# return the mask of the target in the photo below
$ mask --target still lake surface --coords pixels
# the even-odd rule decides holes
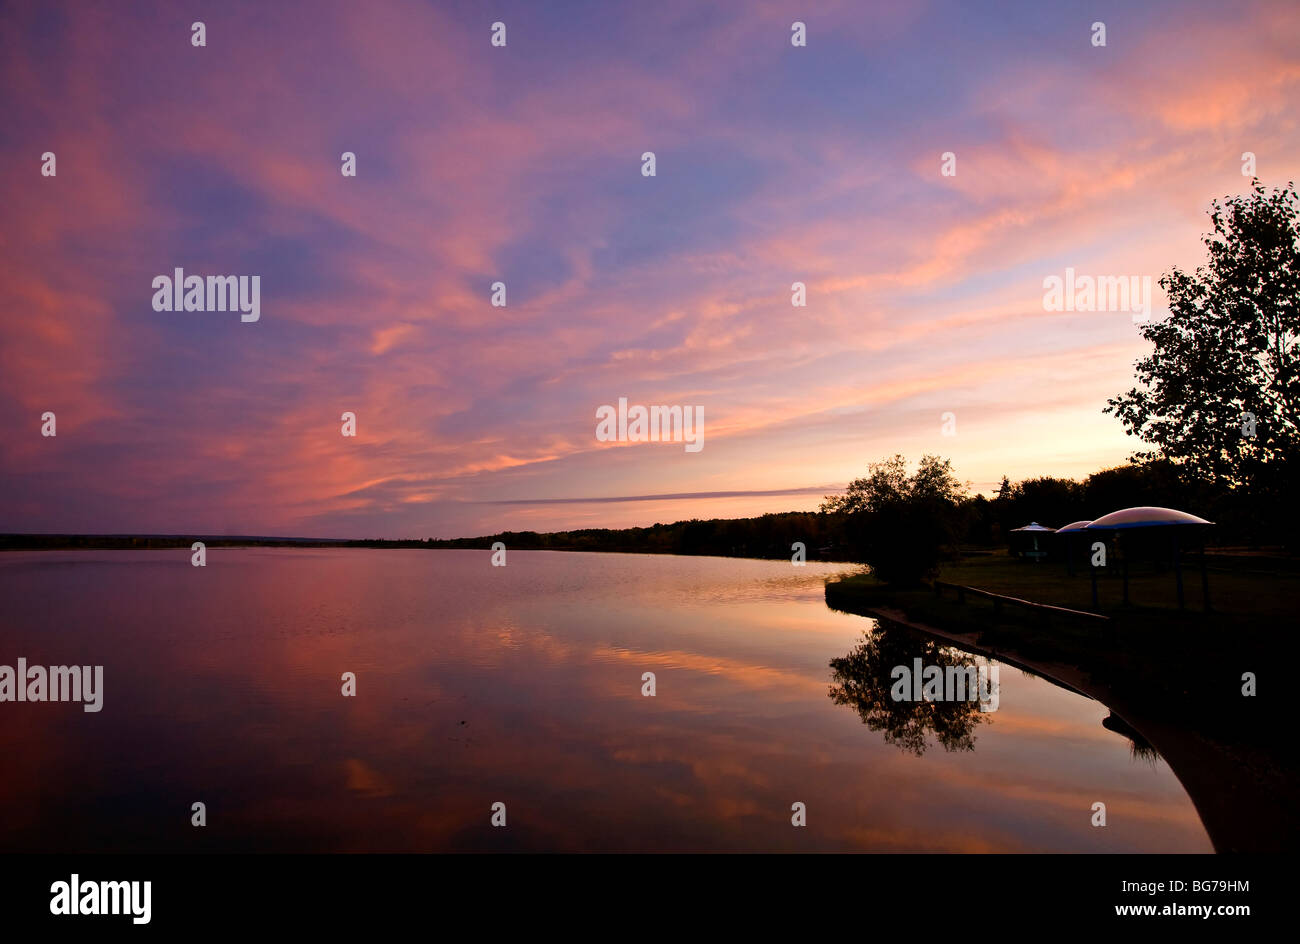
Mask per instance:
[[[1209,852],[1213,849],[1188,796],[1163,760],[1134,753],[1130,740],[1102,726],[1106,707],[1011,666],[1001,666],[998,710],[955,714],[900,736],[872,695],[890,668],[869,663],[934,653],[934,642],[894,628],[887,645],[864,651],[876,622],[827,608],[823,580],[850,567],[714,558],[510,551],[507,567],[491,567],[489,551],[212,548],[205,569],[191,567],[189,550],[0,553],[0,665],[104,665],[103,711],[65,703],[0,703],[0,851],[797,851],[964,851]],[[192,803],[206,803],[207,826],[190,826]],[[506,828],[489,825],[493,803],[506,803]],[[1093,802],[1106,803],[1108,826],[1091,826]],[[341,695],[343,672],[356,673],[356,697]],[[794,802],[806,804],[806,827],[790,825]],[[656,696],[642,696],[644,672],[656,673]]]

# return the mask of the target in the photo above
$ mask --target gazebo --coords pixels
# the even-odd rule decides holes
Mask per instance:
[[[1030,524],[1010,530],[1012,534],[1022,533],[1032,538],[1032,549],[1023,551],[1022,556],[1032,557],[1036,561],[1045,556],[1046,552],[1039,549],[1038,542],[1039,535],[1054,533],[1054,529],[1043,526],[1037,522],[1031,522]]]
[[[1112,512],[1085,525],[1082,530],[1090,532],[1118,532],[1140,529],[1165,528],[1171,539],[1171,551],[1176,577],[1178,602],[1180,610],[1185,608],[1183,583],[1179,550],[1179,534],[1189,527],[1211,526],[1213,522],[1178,510],[1152,506],[1141,506]],[[1204,549],[1202,544],[1200,562],[1204,607],[1209,610],[1208,578],[1205,566]],[[1123,600],[1126,605],[1129,601],[1127,553],[1122,556],[1123,578]],[[1095,568],[1094,570],[1094,604],[1096,599]]]

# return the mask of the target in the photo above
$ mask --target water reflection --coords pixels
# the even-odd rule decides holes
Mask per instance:
[[[875,627],[845,655],[830,660],[833,684],[828,695],[835,704],[850,706],[869,729],[884,733],[884,741],[920,758],[933,740],[950,752],[973,752],[976,726],[991,720],[976,701],[952,697],[920,700],[897,697],[896,682],[900,669],[910,664],[933,666],[945,673],[968,671],[993,663],[947,640],[881,618],[872,618]],[[1143,726],[1159,734],[1160,743],[1177,752],[1168,756],[1124,718],[1108,707],[1099,727],[1126,740],[1131,761],[1156,773],[1167,766],[1174,770],[1201,815],[1205,827],[1219,851],[1270,849],[1276,845],[1259,832],[1260,821],[1279,823],[1282,818],[1271,812],[1261,816],[1256,806],[1268,808],[1276,803],[1276,791],[1255,794],[1250,805],[1231,801],[1234,792],[1244,796],[1252,778],[1231,762],[1231,755],[1181,729],[1147,715],[1140,716]],[[1084,693],[1043,673],[1020,666],[1026,678],[1071,692],[1075,697],[1094,699],[1104,696]],[[1100,686],[1100,691],[1133,707],[1131,692]]]
[[[1159,758],[1159,754],[1152,744],[1135,729],[1112,711],[1102,722],[1103,727],[1124,737],[1129,741],[1131,754],[1136,759],[1140,759],[1154,765]]]
[[[897,699],[895,668],[921,665],[968,672],[988,662],[900,627],[882,623],[846,655],[830,661],[833,684],[829,693],[834,704],[851,706],[870,729],[883,732],[885,741],[920,757],[934,740],[948,752],[974,750],[976,726],[989,720],[992,715],[981,710],[978,699]]]
[[[881,619],[848,654],[830,660],[832,684],[828,694],[835,704],[851,707],[870,730],[883,732],[885,742],[920,757],[935,742],[949,752],[974,751],[977,726],[992,720],[992,714],[982,709],[972,687],[970,697],[922,698],[899,697],[899,671],[915,665],[937,668],[942,674],[975,679],[995,662],[898,623]],[[1131,757],[1154,765],[1161,755],[1142,734],[1113,711],[1100,721],[1103,728],[1128,740]],[[1056,681],[1027,671],[1030,676],[1058,686]]]
[[[0,704],[0,851],[1030,851],[1207,851],[1209,843],[1186,795],[1165,766],[1134,765],[1120,739],[1099,725],[1106,709],[1034,677],[1011,678],[992,722],[936,705],[909,719],[870,705],[887,687],[896,630],[859,652],[867,619],[827,609],[822,583],[833,567],[724,559],[520,552],[502,569],[477,552],[233,549],[210,555],[206,569],[190,568],[188,552],[58,552],[0,557],[0,664],[104,664],[105,708],[98,715],[56,704]],[[1122,813],[1122,828],[1096,830],[1080,814],[1100,794]],[[902,650],[896,661],[954,664],[959,655],[925,643]],[[489,806],[508,803],[509,828],[490,827]],[[207,803],[208,827],[190,827],[190,804]],[[357,697],[340,696],[340,672],[357,673]],[[807,803],[807,827],[790,824],[794,801]],[[852,713],[827,699],[828,683],[842,689]],[[657,696],[641,695],[646,671],[657,673]],[[950,749],[916,752],[917,734]],[[979,726],[978,756],[959,747]],[[880,717],[882,727],[869,731],[858,718]]]

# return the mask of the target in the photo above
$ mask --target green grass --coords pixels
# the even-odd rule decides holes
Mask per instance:
[[[1091,585],[1086,566],[1077,563],[1075,576],[1068,575],[1065,565],[1059,562],[1034,562],[994,553],[949,563],[943,567],[938,579],[1048,604],[1092,611]],[[1290,602],[1300,585],[1300,575],[1271,572],[1267,561],[1211,555],[1208,561],[1209,597],[1214,610],[1233,619],[1295,619]],[[1129,576],[1129,607],[1123,605],[1123,579],[1117,565],[1099,571],[1097,612],[1117,617],[1178,615],[1176,581],[1173,567],[1134,563]],[[1183,570],[1184,597],[1189,616],[1203,611],[1201,575],[1194,561],[1186,561]]]

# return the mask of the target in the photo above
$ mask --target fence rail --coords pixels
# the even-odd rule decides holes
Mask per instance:
[[[1002,605],[1014,606],[1071,616],[1104,621],[1109,621],[1109,617],[1101,614],[1028,601],[1023,599],[995,593],[977,588],[935,580],[933,584],[936,596],[942,597],[943,588],[955,590],[958,604],[964,604],[966,594],[991,600],[993,604],[995,617],[1000,614]]]

